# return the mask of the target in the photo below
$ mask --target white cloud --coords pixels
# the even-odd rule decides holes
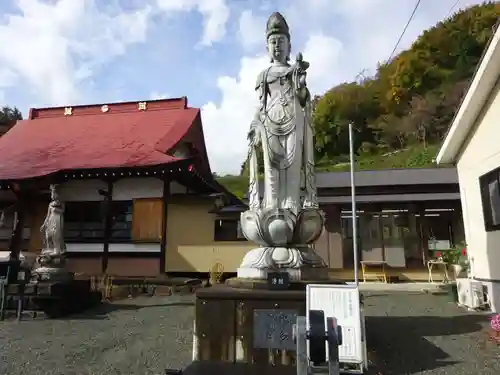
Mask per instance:
[[[18,78],[47,104],[54,105],[65,103],[79,102],[79,94],[77,86],[79,81],[90,76],[95,65],[102,64],[117,55],[123,54],[129,44],[143,41],[146,35],[147,19],[152,8],[147,6],[132,13],[124,13],[115,8],[114,14],[104,13],[96,7],[95,0],[62,0],[49,3],[37,0],[18,0],[17,4],[20,14],[8,16],[5,24],[0,26],[0,45],[5,46],[0,51],[0,73],[10,72]]]
[[[218,105],[211,101],[202,107],[202,115],[204,130],[211,167],[216,172],[238,174],[247,152],[247,133],[251,121],[258,105],[258,97],[254,89],[258,73],[266,67],[269,61],[266,55],[255,57],[244,57],[241,61],[241,68],[237,78],[225,76],[218,78],[217,85],[223,94],[220,104]]]
[[[265,17],[255,16],[251,10],[246,10],[241,13],[239,20],[239,25],[238,36],[241,43],[244,48],[248,50],[252,49],[257,46],[265,46],[264,33],[266,21]]]
[[[308,85],[313,93],[320,94],[331,88],[332,83],[342,78],[337,76],[337,66],[342,48],[342,43],[337,39],[331,36],[327,36],[321,33],[309,36],[304,48],[304,59],[311,62],[311,67],[308,71]]]
[[[311,63],[308,73],[308,84],[313,94],[321,94],[336,84],[354,80],[359,73],[368,70],[367,74],[373,73],[378,62],[387,60],[414,7],[414,2],[394,0],[295,0],[291,2],[284,2],[283,13],[290,27],[293,53],[303,50],[305,60]],[[220,104],[209,102],[203,108],[204,130],[212,169],[219,173],[238,173],[247,152],[246,132],[252,119],[257,94],[253,90],[258,72],[269,64],[266,57],[251,57],[252,49],[262,43],[261,52],[265,50],[265,19],[257,13],[259,9],[241,11],[239,18],[239,41],[249,55],[241,59],[239,72],[237,77],[222,76],[216,80],[222,98]],[[456,0],[444,0],[440,2],[423,2],[418,10],[399,47],[398,51],[408,47],[424,29],[429,28],[448,15]],[[483,2],[479,0],[461,1],[463,7]],[[305,41],[304,45],[296,45],[297,40]],[[276,5],[272,10],[266,9],[266,14],[280,7]]]
[[[18,8],[16,13],[4,16],[0,26],[0,43],[3,47],[0,51],[0,87],[22,85],[44,105],[58,105],[80,102],[82,83],[91,79],[96,70],[117,56],[125,54],[131,44],[145,42],[147,35],[147,28],[152,16],[160,11],[168,13],[196,10],[202,14],[204,21],[204,31],[200,43],[204,45],[209,45],[223,38],[226,31],[226,24],[229,17],[229,9],[223,0],[150,0],[139,2],[141,8],[125,11],[118,6],[119,1],[107,2],[105,6],[96,0],[19,0],[14,3]]]
[[[179,11],[185,12],[195,10],[199,11],[203,16],[203,34],[200,43],[203,46],[209,46],[216,42],[221,40],[226,35],[226,24],[229,19],[230,11],[225,0],[157,0],[159,8],[168,13],[181,12]]]
[[[6,67],[1,67],[0,65],[0,87],[10,87],[14,85],[18,77],[16,73],[11,69]]]

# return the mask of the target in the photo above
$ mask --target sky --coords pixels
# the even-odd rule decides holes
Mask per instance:
[[[36,107],[96,104],[186,96],[190,106],[201,109],[204,132],[212,171],[222,174],[238,174],[247,153],[247,132],[257,104],[257,97],[254,90],[257,74],[270,64],[266,54],[265,25],[271,12],[280,11],[285,17],[290,27],[293,58],[299,51],[311,65],[308,71],[308,85],[312,93],[320,95],[337,84],[355,79],[360,73],[367,76],[373,73],[378,63],[387,60],[415,5],[413,0],[13,0],[0,0],[0,105],[16,106],[26,115],[30,108]],[[421,0],[421,4],[397,51],[405,49],[425,30],[458,10],[483,1]]]

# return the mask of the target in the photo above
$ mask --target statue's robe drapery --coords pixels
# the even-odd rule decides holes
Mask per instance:
[[[249,204],[251,209],[266,208],[274,208],[289,209],[296,214],[304,207],[317,207],[317,201],[314,177],[314,162],[313,135],[311,125],[311,104],[309,98],[305,103],[301,103],[297,95],[298,81],[291,68],[287,66],[272,66],[259,74],[256,86],[260,99],[260,107],[251,125],[258,137],[263,149],[264,173],[264,200],[260,202],[257,158],[255,146],[250,149],[249,162],[250,171]]]

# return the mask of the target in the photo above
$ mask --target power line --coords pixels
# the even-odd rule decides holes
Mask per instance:
[[[411,14],[409,19],[404,28],[398,40],[392,51],[388,60],[389,61],[391,60],[400,43],[408,28],[410,24],[413,19],[416,12],[421,2],[421,0],[418,0]]]
[[[446,17],[444,18],[446,18],[450,17],[452,13],[456,7],[460,2],[462,0],[457,0],[454,4],[450,9]]]

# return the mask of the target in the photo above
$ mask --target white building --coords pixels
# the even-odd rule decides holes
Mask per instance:
[[[470,86],[458,110],[436,159],[438,164],[456,164],[459,180],[464,223],[468,252],[471,262],[471,276],[487,285],[492,311],[500,311],[500,160],[500,30],[498,27],[483,56]]]

